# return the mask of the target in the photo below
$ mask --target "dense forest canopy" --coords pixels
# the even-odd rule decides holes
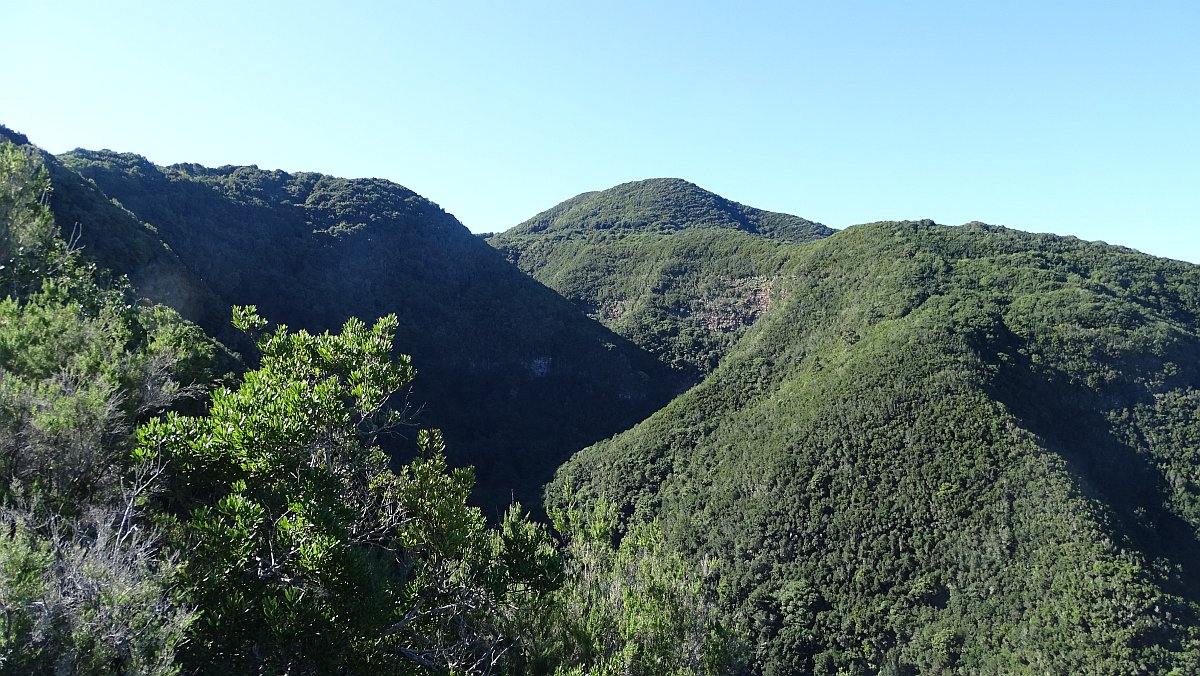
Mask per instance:
[[[834,231],[808,220],[742,206],[677,179],[650,179],[578,196],[496,236],[475,237],[438,206],[395,183],[243,167],[157,166],[136,155],[79,150],[54,158],[0,127],[0,673],[475,673],[634,674],[1197,673],[1200,660],[1200,268],[1111,246],[975,223],[883,222]]]
[[[559,484],[615,501],[633,524],[653,518],[692,561],[722,560],[721,591],[729,612],[746,616],[763,673],[918,672],[957,670],[965,673],[1195,671],[1196,661],[1198,533],[1196,468],[1200,337],[1200,268],[1101,245],[974,224],[953,229],[921,221],[856,226],[800,250],[785,264],[785,300],[753,326],[706,380],[637,427],[579,453],[559,471]]]

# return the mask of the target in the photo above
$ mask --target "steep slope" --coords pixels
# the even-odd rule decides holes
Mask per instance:
[[[160,239],[153,228],[140,221],[129,211],[114,203],[91,182],[64,166],[53,156],[31,145],[25,136],[0,125],[0,138],[29,149],[49,174],[53,188],[50,197],[50,206],[57,222],[67,229],[62,236],[102,267],[126,275],[140,294],[159,303],[170,306],[214,336],[230,338],[228,305]]]
[[[760,673],[832,673],[839,669],[893,673],[1123,673],[1196,671],[1200,557],[1200,445],[1200,268],[1108,246],[975,224],[957,228],[910,222],[858,226],[801,249],[784,267],[787,297],[750,330],[706,380],[637,427],[580,453],[561,469],[548,495],[556,503],[568,484],[578,493],[615,500],[633,522],[656,519],[694,562],[717,567],[724,601],[749,627]]]
[[[779,268],[790,255],[788,245],[816,240],[833,232],[825,226],[790,215],[762,211],[730,201],[680,179],[654,179],[623,184],[604,191],[581,194],[489,240],[515,264],[617,332],[658,355],[665,364],[692,377],[711,371],[745,328],[755,322],[780,297]]]
[[[293,327],[314,330],[335,328],[352,315],[368,321],[390,312],[399,315],[398,345],[411,354],[419,373],[410,400],[415,425],[444,427],[453,461],[477,467],[480,502],[495,510],[515,497],[533,505],[540,504],[540,488],[557,465],[577,449],[626,428],[663,405],[681,386],[652,357],[582,315],[570,304],[520,272],[438,206],[400,186],[374,178],[350,180],[309,173],[292,174],[247,167],[156,166],[136,155],[78,150],[58,158],[157,230],[157,235],[228,303],[256,304],[266,317]]]

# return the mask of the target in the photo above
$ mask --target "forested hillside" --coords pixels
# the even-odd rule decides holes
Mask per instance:
[[[76,150],[57,159],[145,223],[182,262],[217,293],[228,304],[256,304],[269,319],[292,327],[318,331],[337,328],[350,316],[369,321],[391,312],[398,316],[397,341],[420,368],[408,403],[414,424],[444,428],[453,463],[474,466],[480,483],[476,498],[497,516],[514,496],[526,504],[541,505],[540,487],[572,452],[630,426],[664,404],[687,384],[638,347],[587,319],[555,293],[521,274],[441,208],[399,185],[376,179],[343,179],[309,173],[291,174],[248,167],[156,166],[136,155]],[[55,212],[85,222],[88,234],[105,226],[86,214],[65,210],[58,193],[56,189]],[[173,296],[156,296],[158,286],[147,285],[143,292],[161,302],[172,304]],[[148,275],[129,272],[135,285]],[[108,236],[97,231],[89,242]]]
[[[641,181],[579,196],[485,242],[432,202],[394,183],[244,167],[156,166],[138,155],[78,150],[53,158],[0,126],[0,673],[372,673],[641,674],[1200,673],[1200,268],[1111,246],[975,223],[884,222],[833,231],[814,222],[739,205],[676,178]],[[515,497],[540,513],[506,508]]]
[[[1200,669],[1198,636],[1200,379],[1200,268],[1109,246],[976,224],[951,229],[925,221],[859,225],[802,248],[782,266],[784,299],[749,330],[705,381],[632,430],[581,452],[560,470],[556,485],[614,501],[632,524],[655,519],[695,565],[718,569],[717,591],[728,613],[746,622],[761,673],[1127,673],[1191,673]]]
[[[762,211],[730,201],[680,179],[654,179],[623,184],[605,191],[584,193],[490,239],[490,243],[505,253],[510,261],[575,304],[592,317],[658,356],[666,365],[694,380],[713,369],[746,327],[752,324],[780,298],[780,267],[790,254],[790,244],[816,240],[833,232],[825,226],[790,215]]]

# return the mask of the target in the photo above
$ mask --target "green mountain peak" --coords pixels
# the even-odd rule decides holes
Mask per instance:
[[[616,233],[621,231],[664,234],[688,229],[707,228],[733,229],[789,242],[807,241],[831,234],[833,229],[799,217],[756,209],[734,202],[680,178],[653,178],[620,184],[606,190],[583,193],[543,212],[498,237],[503,240],[527,234],[576,234],[597,231]]]
[[[778,300],[779,266],[788,248],[827,237],[834,230],[800,217],[757,209],[728,200],[679,178],[658,178],[621,184],[607,190],[580,194],[489,240],[517,266],[572,301],[587,314],[656,355],[663,363],[693,379],[713,369],[730,345]]]

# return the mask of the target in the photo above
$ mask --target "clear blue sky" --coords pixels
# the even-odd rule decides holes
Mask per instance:
[[[1200,1],[1130,2],[653,2],[125,2],[4,0],[0,120],[55,153],[79,146],[137,152],[160,164],[190,161],[389,178],[437,202],[475,231],[503,230],[577,193],[642,178],[677,175],[746,205],[796,214],[837,227],[883,219],[930,218],[949,225],[974,220],[1108,241],[1200,263]]]

